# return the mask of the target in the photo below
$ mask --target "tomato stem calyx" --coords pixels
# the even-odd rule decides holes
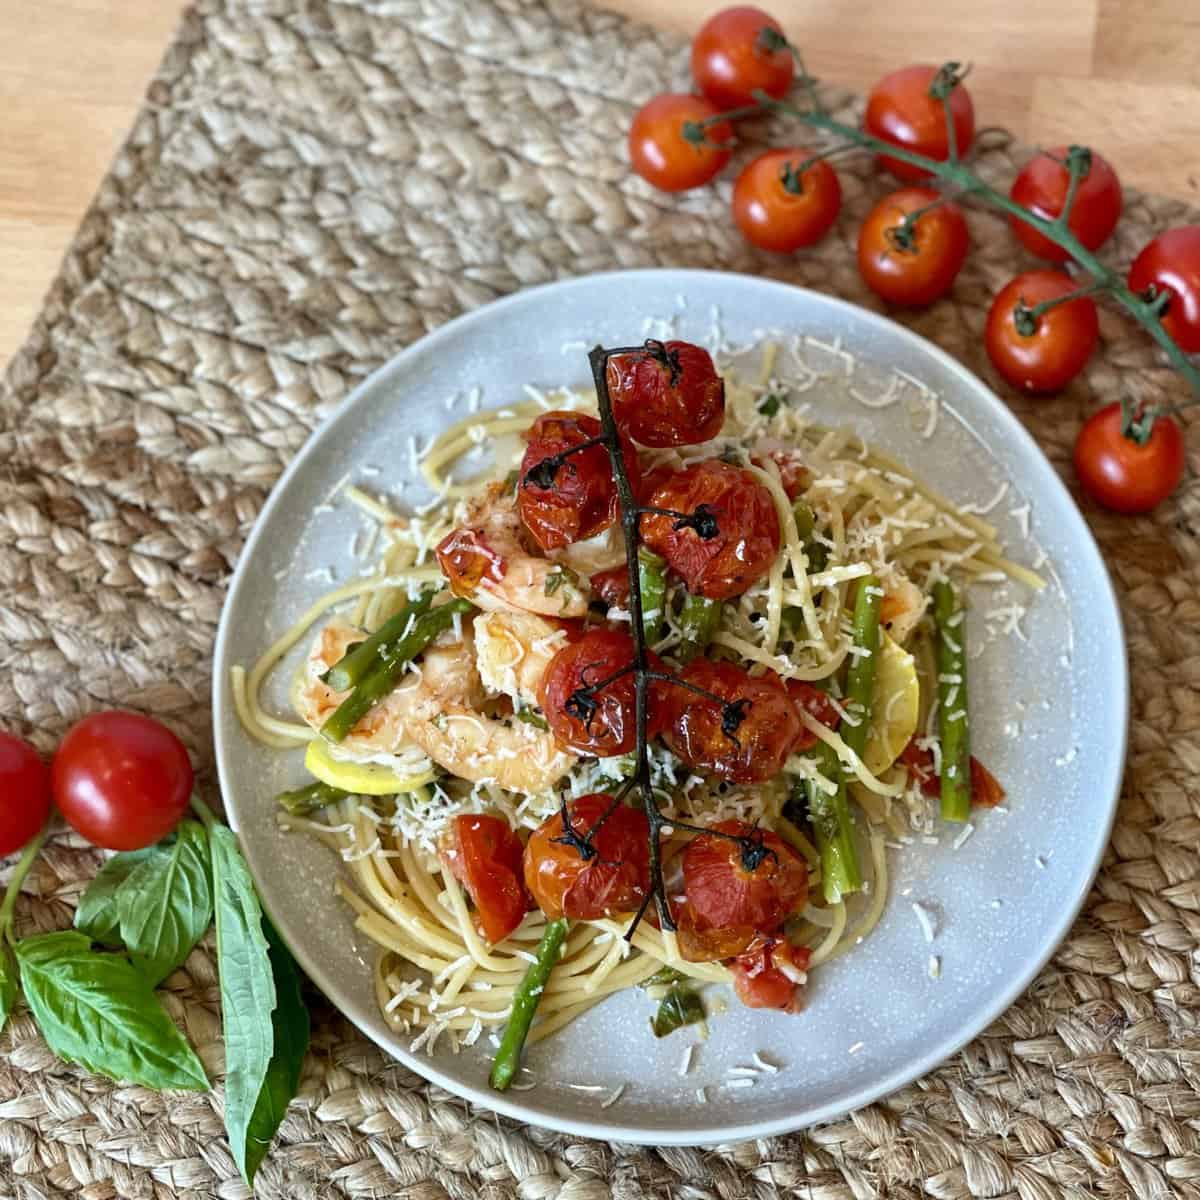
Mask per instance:
[[[1151,437],[1155,422],[1160,414],[1156,407],[1146,407],[1124,395],[1120,401],[1122,420],[1121,429],[1122,435],[1140,446],[1145,446]]]
[[[1068,293],[1041,301],[1031,306],[1022,297],[1013,309],[1012,318],[1018,334],[1024,337],[1032,337],[1037,333],[1042,316],[1055,308],[1109,289],[1109,281],[1101,280],[1089,284]]]

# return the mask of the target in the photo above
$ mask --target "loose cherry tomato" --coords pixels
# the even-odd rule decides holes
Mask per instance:
[[[587,630],[578,639],[559,650],[547,666],[538,689],[538,699],[548,725],[560,742],[580,753],[604,757],[628,753],[636,745],[636,682],[631,670],[595,692],[580,694],[630,665],[635,657],[634,639],[626,632],[599,627]],[[648,695],[647,737],[655,737],[660,727],[662,685],[652,682]],[[650,654],[650,665],[657,670],[662,670],[661,660]]]
[[[732,203],[734,220],[746,240],[759,248],[784,253],[815,244],[829,231],[837,217],[841,204],[841,188],[836,172],[825,160],[812,163],[799,175],[797,170],[813,155],[809,149],[795,148],[767,152],[752,160],[740,173],[734,185]]]
[[[139,850],[162,839],[174,829],[188,807],[194,775],[186,749],[176,735],[156,720],[137,713],[110,711],[87,715],[67,732],[52,762],[51,778],[54,801],[68,823],[93,845],[116,850]]]
[[[716,459],[695,463],[666,477],[650,496],[649,506],[664,511],[643,516],[641,526],[643,539],[684,582],[690,592],[721,601],[740,594],[767,575],[779,552],[781,529],[771,492],[747,471]]]
[[[724,384],[706,350],[689,342],[648,340],[644,349],[609,358],[605,375],[614,417],[621,432],[644,445],[658,448],[697,444],[719,435],[724,421]]]
[[[794,61],[781,27],[776,20],[758,8],[743,6],[722,10],[709,19],[701,28],[692,43],[691,68],[694,79],[705,96],[722,110],[754,103],[754,93],[760,89],[776,99],[788,92],[794,73]]]
[[[906,188],[882,198],[863,221],[858,240],[858,268],[865,283],[882,298],[895,305],[918,306],[929,304],[949,290],[962,266],[968,250],[968,231],[960,207],[928,189]],[[908,215],[927,208],[910,226],[905,227]]]
[[[528,444],[521,463],[517,499],[518,510],[526,528],[543,550],[557,549],[595,535],[611,524],[618,514],[618,496],[607,449],[601,443],[571,454],[572,449],[600,436],[600,420],[585,414],[563,411],[539,415],[526,435]],[[636,492],[640,479],[637,456],[631,444],[625,443],[622,448],[625,469]]]
[[[719,114],[719,110],[706,99],[688,94],[663,94],[654,98],[638,111],[631,126],[628,145],[631,162],[637,174],[659,189],[670,192],[690,189],[707,183],[722,169],[730,157],[733,131],[729,122],[719,122],[703,130],[703,144],[689,141],[684,132],[689,123],[696,125]]]
[[[630,595],[628,565],[622,564],[616,567],[597,572],[590,576],[589,581],[593,594],[607,606],[627,609]]]
[[[794,1013],[802,1010],[807,970],[811,954],[807,947],[793,947],[786,940],[770,939],[758,947],[738,956],[731,964],[735,994],[746,1007],[771,1009]]]
[[[1154,508],[1172,492],[1181,479],[1185,464],[1184,440],[1179,425],[1169,415],[1156,418],[1147,440],[1142,444],[1124,432],[1124,416],[1119,403],[1111,403],[1093,414],[1081,428],[1074,447],[1074,462],[1076,473],[1085,491],[1099,504],[1119,512],[1133,514],[1146,512]]]
[[[1200,352],[1200,224],[1168,230],[1155,238],[1139,253],[1130,270],[1128,284],[1131,290],[1140,294],[1148,293],[1152,289],[1157,294],[1167,294],[1169,298],[1161,317],[1162,325],[1182,350],[1191,353]]]
[[[789,914],[805,905],[808,891],[807,867],[803,859],[775,833],[735,820],[725,820],[714,825],[711,832],[697,836],[683,851],[682,868],[685,900],[696,931],[746,929],[756,934],[769,934],[777,930]]]
[[[890,73],[876,84],[869,96],[863,125],[867,132],[897,147],[943,162],[949,158],[947,125],[942,101],[933,94],[935,88],[945,83],[957,72],[957,64],[947,64],[943,69],[929,65],[913,65]],[[975,120],[972,99],[961,81],[948,93],[959,156],[965,155],[974,138]],[[929,177],[929,172],[886,155],[880,155],[879,164],[904,181],[916,181]]]
[[[762,782],[778,775],[804,728],[781,680],[772,671],[755,677],[736,663],[699,658],[688,665],[679,678],[720,698],[723,704],[674,684],[664,686],[664,741],[676,755],[693,767],[736,782]]]
[[[13,735],[0,732],[0,857],[5,857],[24,847],[39,831],[45,823],[51,804],[50,774],[36,750],[26,742]]]
[[[785,682],[786,693],[798,709],[803,709],[820,722],[832,730],[836,730],[840,722],[840,715],[831,698],[827,693],[805,681],[790,679]],[[799,753],[811,748],[819,739],[806,726],[802,725],[792,748],[791,753]]]
[[[638,909],[649,889],[649,826],[645,814],[622,803],[610,812],[614,797],[604,794],[590,794],[571,801],[566,805],[572,833],[567,834],[561,812],[554,814],[533,832],[526,846],[524,858],[524,881],[544,914],[550,919],[595,920]]]
[[[1112,234],[1122,212],[1123,200],[1119,179],[1109,163],[1100,155],[1091,153],[1089,169],[1078,184],[1068,224],[1071,232],[1090,250],[1095,250]],[[1018,173],[1010,191],[1010,198],[1048,221],[1056,220],[1063,211],[1071,173],[1064,164],[1071,148],[1059,146],[1038,154]],[[1014,233],[1026,248],[1039,257],[1055,262],[1066,262],[1070,257],[1067,251],[1014,216],[1010,221]]]
[[[488,942],[494,944],[502,940],[518,927],[533,903],[523,883],[523,845],[504,818],[483,814],[463,814],[453,818],[440,849],[442,859],[467,891],[474,903],[480,927]]]
[[[1080,290],[1071,277],[1059,271],[1044,269],[1021,274],[1005,286],[996,296],[990,308],[985,327],[985,347],[994,367],[1011,385],[1029,393],[1046,393],[1062,390],[1086,365],[1100,337],[1096,306],[1089,296],[1063,302],[1034,317],[1031,310],[1043,302],[1057,300]]]
[[[940,796],[940,779],[936,772],[932,750],[918,746],[917,739],[912,738],[897,760],[907,767],[910,778],[918,783],[923,794],[935,798]],[[971,785],[971,803],[973,807],[990,808],[995,807],[1003,801],[1006,792],[987,768],[973,755],[969,761]]]

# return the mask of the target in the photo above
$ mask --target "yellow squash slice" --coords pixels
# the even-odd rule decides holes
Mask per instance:
[[[310,742],[305,757],[305,767],[315,778],[331,786],[356,795],[387,795],[410,792],[431,782],[434,777],[432,771],[404,776],[383,764],[354,762],[336,758],[330,753],[328,744],[318,736]]]
[[[863,760],[867,769],[877,776],[891,766],[916,731],[920,706],[920,692],[914,656],[901,648],[886,632],[881,632],[870,722]]]

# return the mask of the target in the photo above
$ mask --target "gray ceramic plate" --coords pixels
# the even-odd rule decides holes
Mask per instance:
[[[307,444],[274,490],[242,555],[223,614],[216,652],[214,718],[221,785],[267,909],[312,980],[370,1037],[423,1076],[477,1103],[525,1121],[579,1134],[628,1142],[699,1144],[771,1135],[842,1114],[923,1075],[981,1031],[1019,996],[1064,937],[1090,886],[1108,837],[1124,761],[1128,695],[1125,652],[1117,607],[1100,554],[1068,493],[1021,425],[984,385],[950,357],[895,323],[824,295],[749,277],[692,271],[644,271],[597,275],[526,291],[453,321],[408,349],[362,384]],[[327,566],[344,580],[359,569],[350,546],[363,520],[344,501],[316,513],[346,477],[385,492],[404,479],[409,505],[429,498],[412,480],[408,439],[426,440],[450,420],[445,398],[481,386],[487,408],[520,399],[524,385],[587,381],[586,345],[627,343],[671,331],[693,340],[747,344],[770,329],[793,341],[815,377],[802,397],[826,423],[851,423],[957,501],[986,506],[1008,485],[990,512],[1018,560],[1041,565],[1051,584],[1019,622],[1020,633],[999,632],[1031,598],[1016,586],[974,598],[969,643],[987,648],[971,665],[974,745],[1009,790],[1009,812],[983,815],[966,844],[917,844],[889,854],[893,876],[891,902],[879,928],[858,951],[813,974],[807,1011],[798,1018],[731,1007],[695,1052],[689,1074],[678,1074],[690,1031],[656,1042],[647,1029],[648,1002],[638,993],[611,998],[527,1058],[537,1087],[501,1096],[487,1089],[487,1041],[461,1053],[411,1054],[377,1014],[368,967],[373,952],[332,890],[339,864],[324,848],[276,829],[273,794],[302,780],[301,754],[271,752],[247,739],[236,719],[227,682],[231,664],[248,663],[329,584],[316,576]],[[760,1050],[783,1068],[737,1090],[723,1086],[729,1066],[748,1061]],[[911,905],[915,900],[936,914],[936,940],[929,945]],[[606,1109],[599,1102],[623,1083],[626,1091]],[[940,959],[940,979],[929,976],[930,955]],[[897,400],[881,408],[862,403],[890,395]]]

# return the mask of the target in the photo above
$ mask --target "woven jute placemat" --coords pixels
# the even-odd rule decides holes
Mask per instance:
[[[814,251],[784,260],[748,250],[728,220],[728,183],[676,198],[653,192],[629,173],[623,143],[632,108],[666,85],[687,86],[682,43],[568,0],[202,1],[186,20],[0,394],[0,719],[49,751],[64,727],[91,708],[118,705],[159,714],[188,741],[205,798],[216,803],[209,698],[213,641],[226,581],[262,501],[288,459],[355,383],[402,347],[455,314],[527,285],[608,268],[661,265],[727,268],[792,280],[870,304],[854,269],[853,234],[870,201],[887,186],[861,158],[840,165],[847,202],[835,234]],[[319,1000],[302,1090],[257,1181],[260,1197],[443,1196],[561,1200],[891,1196],[1200,1197],[1200,959],[1200,600],[1200,491],[1193,477],[1149,519],[1125,520],[1086,510],[1119,588],[1133,664],[1133,738],[1117,829],[1084,916],[1031,990],[965,1051],[917,1084],[842,1120],[799,1135],[701,1151],[608,1146],[530,1129],[470,1108],[389,1060]],[[54,1059],[22,1010],[0,1038],[0,1196],[168,1197],[244,1195],[222,1134],[221,1096],[163,1096],[93,1078]],[[1036,403],[1007,398],[1067,476],[1070,444],[1083,413],[1100,398],[1183,395],[1140,331],[1107,314],[1100,353],[1069,395]],[[989,377],[979,338],[989,298],[1020,261],[1003,222],[973,213],[974,251],[950,298],[904,320]],[[20,933],[64,927],[98,856],[64,831],[48,847],[19,906]],[[203,946],[167,984],[167,1002],[216,1078],[223,1070],[213,958]],[[1181,203],[1132,194],[1111,255],[1124,263],[1154,231],[1189,217]],[[992,133],[980,158],[984,172],[1002,179],[1027,152]]]

